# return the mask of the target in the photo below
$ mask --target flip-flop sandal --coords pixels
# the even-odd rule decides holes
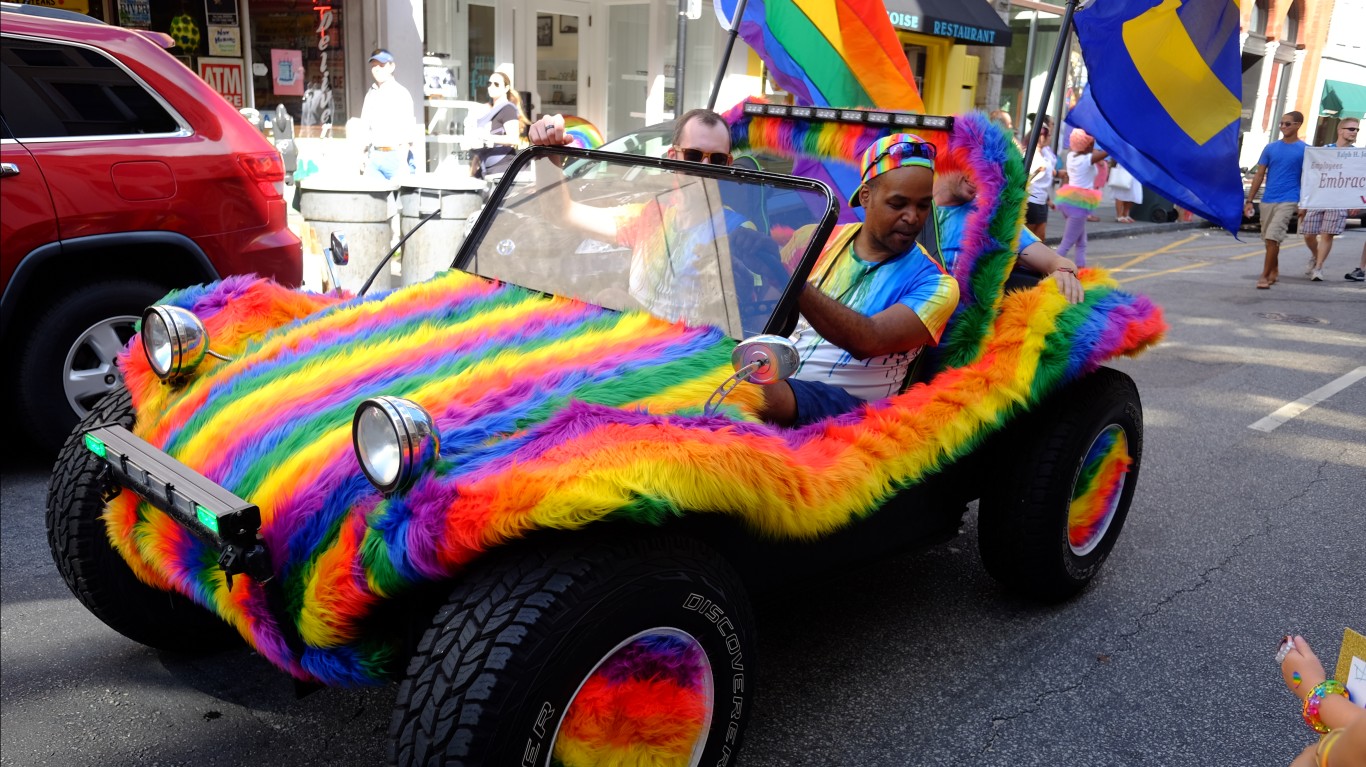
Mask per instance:
[[[1268,289],[1271,287],[1271,283],[1265,280],[1259,280],[1255,287],[1258,289]]]

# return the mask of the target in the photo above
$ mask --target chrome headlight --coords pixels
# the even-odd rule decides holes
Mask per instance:
[[[164,380],[192,372],[202,361],[208,351],[207,333],[203,324],[195,314],[183,308],[167,305],[157,305],[148,308],[142,316],[141,339],[145,354],[153,371]]]
[[[405,489],[435,458],[439,451],[439,438],[431,415],[417,403],[397,397],[381,396],[365,400],[359,405],[353,419],[353,444],[359,463],[367,478],[385,495]]]

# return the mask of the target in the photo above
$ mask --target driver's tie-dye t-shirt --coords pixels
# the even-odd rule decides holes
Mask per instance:
[[[872,316],[900,302],[915,311],[936,345],[957,305],[959,294],[958,283],[917,243],[906,253],[883,262],[871,263],[859,258],[853,250],[853,239],[862,224],[848,224],[836,228],[812,271],[808,283],[845,305],[867,316]],[[899,393],[920,347],[862,360],[855,359],[848,352],[825,339],[802,316],[792,337],[801,357],[801,364],[794,377],[838,386],[856,397],[872,401]]]

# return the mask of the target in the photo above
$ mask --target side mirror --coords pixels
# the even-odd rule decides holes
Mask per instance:
[[[349,249],[347,245],[345,236],[337,232],[332,232],[330,239],[330,244],[324,253],[324,262],[332,289],[337,290],[341,289],[340,281],[334,266],[345,266],[349,264]]]
[[[800,356],[795,346],[788,338],[774,335],[760,335],[742,341],[732,352],[732,366],[740,380],[747,380],[760,384],[768,384],[787,379],[795,373],[800,364]]]
[[[760,384],[771,384],[791,377],[797,370],[800,364],[800,356],[795,346],[788,338],[774,335],[761,335],[746,339],[737,345],[732,354],[732,365],[735,372],[714,391],[707,401],[704,411],[706,415],[713,415],[726,396],[745,380]]]
[[[329,256],[332,263],[339,266],[345,266],[349,264],[349,248],[346,242],[345,235],[333,231],[330,238]]]

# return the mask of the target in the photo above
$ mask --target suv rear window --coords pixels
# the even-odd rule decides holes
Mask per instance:
[[[180,125],[155,96],[110,58],[94,50],[79,46],[9,37],[0,39],[0,112],[15,138],[56,138],[86,136],[109,136],[174,133]]]

